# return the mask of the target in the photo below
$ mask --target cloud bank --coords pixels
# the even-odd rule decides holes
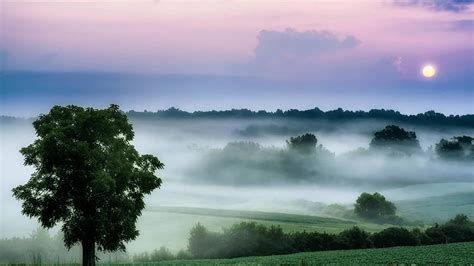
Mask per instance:
[[[465,11],[469,8],[471,4],[474,4],[474,0],[394,0],[395,5],[408,6],[419,6],[427,8],[438,11],[460,12]]]
[[[452,22],[451,27],[451,29],[458,30],[465,30],[470,31],[474,30],[474,19],[466,19],[462,20],[459,20]]]
[[[301,32],[291,28],[288,28],[283,31],[277,31],[261,30],[258,36],[258,44],[255,50],[255,58],[257,61],[264,62],[277,58],[296,58],[303,57],[342,50],[351,49],[357,47],[361,41],[352,35],[349,35],[343,38],[340,38],[335,34],[329,31],[317,31],[313,30]]]

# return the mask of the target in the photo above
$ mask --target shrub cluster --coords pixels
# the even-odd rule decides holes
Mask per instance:
[[[400,246],[406,246],[427,245],[458,242],[474,241],[474,222],[470,221],[466,215],[457,215],[455,218],[442,225],[435,225],[423,231],[416,229],[410,230],[400,227],[391,227],[376,233],[371,234],[358,227],[354,227],[343,231],[338,234],[333,234],[314,232],[300,232],[286,233],[278,226],[272,226],[268,227],[251,222],[243,222],[235,225],[221,233],[210,232],[204,226],[197,224],[191,231],[188,249],[194,258],[231,258],[249,256],[257,256],[274,255],[313,251],[377,248]]]
[[[151,253],[145,252],[133,255],[133,261],[136,262],[150,262],[161,261],[178,259],[182,260],[183,259],[191,259],[192,257],[190,253],[186,251],[182,250],[181,250],[175,255],[165,247],[161,247],[160,249],[156,249],[152,252]]]
[[[60,264],[76,264],[81,262],[81,247],[77,245],[68,249],[63,242],[64,236],[61,231],[52,236],[46,229],[40,227],[26,237],[0,238],[0,265],[21,265]],[[128,254],[123,251],[109,252],[99,251],[95,254],[101,262],[125,262],[130,260]]]

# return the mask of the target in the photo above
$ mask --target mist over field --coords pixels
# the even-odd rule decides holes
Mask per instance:
[[[474,165],[471,161],[463,162],[438,159],[433,147],[441,138],[449,139],[454,136],[474,135],[474,128],[451,126],[441,127],[400,124],[405,130],[415,131],[422,150],[410,156],[396,156],[370,150],[369,145],[374,133],[394,122],[379,120],[351,120],[343,122],[289,119],[170,119],[152,120],[131,117],[135,133],[134,145],[140,153],[156,155],[166,166],[158,175],[163,179],[163,186],[146,198],[146,208],[138,223],[141,234],[137,240],[130,243],[128,251],[132,253],[150,250],[150,245],[157,247],[165,245],[174,251],[185,248],[189,230],[195,223],[200,222],[218,228],[229,226],[236,220],[226,217],[217,221],[205,216],[162,212],[156,213],[154,209],[165,207],[186,207],[279,212],[286,213],[333,216],[317,206],[335,203],[350,207],[361,192],[381,192],[390,200],[397,202],[464,193],[474,193]],[[37,222],[21,214],[20,203],[12,197],[11,188],[27,182],[33,169],[24,165],[19,149],[33,142],[35,136],[30,120],[17,119],[1,125],[1,193],[0,238],[27,236],[38,227]],[[288,150],[286,141],[293,137],[307,132],[312,133],[318,138],[316,153],[309,155],[295,154]],[[438,214],[435,207],[429,214],[429,221],[442,221],[459,210],[453,209]],[[58,232],[56,227],[51,232]]]
[[[240,265],[399,264],[473,264],[474,235],[474,0],[390,0],[374,1],[328,0],[279,1],[167,0],[0,0],[0,264],[13,265],[176,265]]]

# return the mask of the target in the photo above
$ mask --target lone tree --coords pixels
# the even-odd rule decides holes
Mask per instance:
[[[410,155],[416,152],[422,151],[415,132],[411,131],[407,131],[399,126],[393,125],[387,125],[383,130],[375,132],[372,140],[370,143],[370,148],[376,150],[385,151],[395,155]]]
[[[134,136],[133,128],[117,105],[112,105],[106,109],[84,108],[70,105],[65,107],[54,106],[48,114],[40,116],[33,124],[37,137],[33,144],[21,149],[25,164],[33,166],[35,170],[28,182],[13,189],[13,195],[22,202],[22,213],[37,218],[43,227],[51,228],[60,222],[64,236],[65,245],[69,248],[78,243],[82,244],[83,256],[82,265],[95,265],[96,258],[95,253],[96,249],[103,251],[125,250],[125,243],[136,238],[139,233],[135,224],[144,207],[144,196],[161,186],[161,179],[154,174],[157,169],[162,169],[164,165],[153,155],[140,155],[130,142]]]
[[[316,146],[318,141],[315,135],[310,133],[306,133],[306,134],[299,136],[295,137],[291,137],[290,140],[287,140],[287,145],[290,150],[293,150],[298,151],[304,153],[310,153],[316,150]]]
[[[376,192],[372,194],[366,193],[364,192],[359,196],[354,205],[354,212],[359,216],[363,218],[375,220],[380,219],[391,217],[395,216],[396,209],[395,205],[391,202],[386,200],[384,196]]]

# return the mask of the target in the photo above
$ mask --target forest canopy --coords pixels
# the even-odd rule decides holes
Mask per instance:
[[[140,112],[132,110],[126,113],[130,118],[139,119],[190,119],[205,118],[209,119],[218,118],[233,118],[264,119],[279,118],[296,119],[331,120],[335,121],[348,120],[373,119],[391,121],[395,123],[400,123],[430,126],[449,126],[474,128],[474,114],[456,115],[447,115],[433,111],[429,111],[422,113],[409,115],[398,112],[400,111],[380,109],[372,109],[369,111],[353,111],[340,108],[334,110],[324,111],[316,107],[312,109],[304,110],[291,109],[284,111],[279,109],[274,112],[264,110],[254,111],[247,109],[237,109],[218,111],[214,110],[210,111],[201,111],[187,112],[174,107],[164,110],[160,110],[153,112],[148,111]]]

